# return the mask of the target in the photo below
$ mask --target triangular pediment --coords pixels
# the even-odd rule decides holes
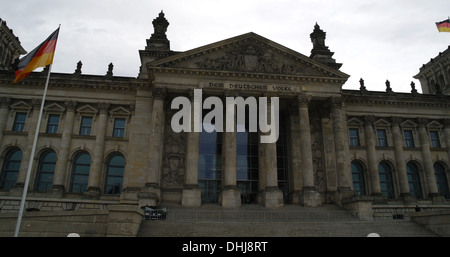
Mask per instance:
[[[388,120],[383,119],[379,119],[374,123],[375,127],[389,127],[391,125],[390,122],[386,121]]]
[[[330,67],[293,50],[267,39],[254,33],[249,33],[197,48],[148,63],[147,68],[152,69],[165,68],[169,69],[182,70],[216,71],[225,72],[268,74],[323,78],[347,79],[349,75]]]

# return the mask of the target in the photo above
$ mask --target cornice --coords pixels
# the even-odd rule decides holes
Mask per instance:
[[[232,78],[241,78],[264,79],[286,81],[318,82],[332,83],[343,84],[347,80],[346,78],[330,77],[303,76],[299,75],[279,74],[254,73],[234,71],[208,70],[181,68],[155,67],[148,67],[151,72],[156,73],[161,73],[182,75],[195,76],[200,76],[219,77],[217,76]]]
[[[388,105],[395,106],[414,106],[429,107],[433,107],[450,108],[450,96],[441,96],[425,94],[419,94],[397,93],[375,92],[368,92],[362,93],[356,90],[343,90],[342,92],[344,99],[345,103],[366,104]]]
[[[112,77],[108,78],[104,76],[90,75],[83,75],[52,73],[49,82],[49,87],[71,88],[84,89],[96,89],[112,91],[131,91],[137,88],[142,88],[151,87],[151,85],[148,81],[131,77]],[[0,84],[15,87],[19,86],[32,87],[44,87],[45,83],[46,75],[42,74],[39,72],[34,72],[25,79],[15,84],[13,82],[14,77],[9,74],[0,74]]]

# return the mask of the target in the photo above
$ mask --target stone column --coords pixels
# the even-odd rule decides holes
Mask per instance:
[[[292,186],[291,190],[292,194],[291,196],[293,204],[300,204],[301,202],[300,197],[302,196],[301,192],[303,187],[303,183],[301,163],[301,154],[299,146],[301,143],[301,135],[299,126],[298,105],[297,101],[289,107],[289,121],[290,139],[288,140],[289,148],[290,158],[291,165],[290,165],[292,177],[290,183]]]
[[[56,164],[52,187],[52,191],[62,193],[65,189],[64,185],[68,166],[68,162],[70,151],[71,141],[74,123],[75,112],[75,108],[77,103],[73,101],[65,101],[66,108],[66,112],[64,122],[64,126],[62,134],[58,157]]]
[[[428,196],[434,200],[438,200],[439,196],[440,196],[438,192],[436,181],[433,164],[430,148],[430,139],[426,127],[428,120],[424,118],[419,118],[418,123],[419,121],[418,131],[419,129],[419,138],[421,146],[422,160],[424,167],[426,183],[428,191]]]
[[[263,177],[265,180],[265,186],[264,191],[262,197],[263,202],[266,208],[279,208],[284,206],[283,193],[278,187],[277,161],[276,142],[272,143],[261,143],[261,135],[268,135],[275,132],[269,131],[268,133],[264,133],[260,131],[259,143],[259,147],[263,148],[259,152],[259,163],[264,170],[262,172],[264,173]],[[271,102],[270,97],[267,101],[267,121],[271,121]]]
[[[349,144],[345,110],[343,108],[343,101],[342,97],[331,97],[331,113],[333,125],[333,130],[335,139],[336,164],[338,179],[338,195],[337,200],[340,199],[341,200],[345,198],[353,196],[353,188],[351,176],[351,167],[349,153]]]
[[[222,155],[223,161],[222,175],[223,181],[223,188],[222,192],[221,197],[222,206],[230,208],[239,207],[241,204],[241,195],[240,191],[237,187],[237,151],[236,132],[237,128],[236,123],[236,111],[235,104],[226,104],[225,108],[226,118],[228,115],[228,113],[234,113],[234,132],[228,132],[225,130],[223,134],[223,149]],[[231,96],[236,97],[237,95],[232,92],[225,92],[225,96]],[[225,127],[227,127],[226,123],[228,120],[225,121]]]
[[[199,207],[201,204],[201,192],[198,186],[198,180],[199,158],[199,141],[200,133],[194,131],[194,99],[194,90],[189,90],[188,92],[191,103],[191,132],[186,132],[186,163],[185,182],[184,187],[182,193],[182,206],[189,207]]]
[[[98,105],[100,112],[98,119],[96,134],[96,138],[94,150],[92,158],[91,165],[88,182],[88,186],[86,194],[90,196],[96,196],[101,193],[100,184],[102,176],[102,170],[104,150],[106,130],[108,111],[110,104],[108,103],[98,103]]]
[[[405,201],[410,201],[410,197],[411,197],[410,193],[406,167],[405,158],[403,151],[404,143],[403,136],[400,128],[401,118],[397,117],[392,117],[392,132],[394,144],[396,165],[399,179],[400,192],[400,196],[404,198]]]
[[[4,146],[3,145],[3,131],[5,130],[6,122],[8,117],[9,109],[9,104],[11,100],[11,98],[9,97],[4,97],[0,98],[0,147]]]
[[[369,175],[370,179],[371,189],[371,194],[377,197],[381,197],[381,191],[377,159],[376,155],[375,142],[375,134],[373,126],[374,116],[364,116],[365,125],[364,127],[366,143],[367,150],[368,170]]]
[[[28,126],[28,132],[27,141],[28,143],[23,152],[22,159],[18,176],[16,186],[14,190],[13,194],[18,193],[22,193],[25,182],[28,165],[30,158],[33,143],[37,124],[42,100],[40,99],[32,99],[33,110],[31,115],[28,121],[27,128]],[[32,159],[34,161],[34,155]]]
[[[139,200],[139,206],[144,206],[148,204],[150,206],[156,206],[159,204],[161,197],[160,180],[161,182],[163,148],[164,132],[164,103],[167,93],[167,87],[159,88],[157,87],[152,89],[152,94],[154,99],[153,102],[150,134],[149,155],[148,170],[145,187],[142,193],[138,194]]]
[[[300,138],[301,166],[303,182],[302,196],[300,200],[304,206],[310,206],[315,207],[320,205],[320,195],[317,191],[314,181],[312,153],[311,142],[311,135],[309,117],[309,110],[308,106],[312,97],[305,95],[300,95],[297,97],[299,110]]]

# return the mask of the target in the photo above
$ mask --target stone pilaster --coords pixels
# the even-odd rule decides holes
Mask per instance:
[[[373,127],[374,117],[370,115],[364,117],[365,125],[364,123],[364,128],[366,143],[367,152],[368,170],[369,175],[371,183],[371,195],[377,197],[381,197],[381,191],[377,159],[376,155],[375,142],[375,132]]]
[[[418,120],[419,126],[418,125],[419,138],[421,146],[422,161],[424,165],[425,176],[428,193],[428,196],[432,198],[439,201],[438,199],[440,195],[439,195],[437,187],[432,158],[430,148],[430,140],[428,132],[426,127],[428,120],[424,118],[421,118]]]
[[[299,112],[300,135],[301,139],[300,143],[301,161],[301,168],[302,172],[303,184],[302,195],[300,201],[305,206],[311,206],[313,207],[320,206],[320,194],[318,193],[314,183],[313,164],[312,155],[311,140],[311,136],[309,116],[309,105],[311,98],[310,96],[302,95],[297,96]]]
[[[184,187],[182,193],[182,206],[187,207],[199,207],[201,204],[201,192],[198,186],[198,180],[199,158],[199,141],[200,133],[196,132],[192,129],[191,132],[187,132],[186,137],[186,163],[185,182]],[[195,110],[194,109],[194,90],[189,90],[188,94],[191,102],[191,128],[195,128],[194,127],[194,119],[193,119]]]
[[[102,169],[104,150],[106,130],[108,114],[108,110],[111,104],[107,103],[98,103],[99,110],[99,115],[96,133],[96,137],[95,146],[92,159],[92,163],[89,175],[88,186],[86,194],[87,195],[94,197],[99,195],[101,191],[100,186],[102,175]]]
[[[407,175],[406,165],[405,161],[406,161],[403,151],[404,142],[402,133],[400,128],[401,118],[397,117],[392,117],[392,132],[394,144],[396,165],[398,174],[400,190],[400,196],[404,198],[405,202],[409,202],[411,197]]]
[[[331,113],[333,125],[333,129],[335,140],[336,163],[338,179],[338,196],[337,200],[342,199],[353,196],[353,191],[351,175],[351,169],[349,153],[349,149],[348,136],[345,111],[343,105],[343,101],[342,97],[331,97]]]
[[[7,119],[9,111],[9,106],[11,99],[10,97],[3,97],[1,98],[0,99],[0,148],[3,144],[3,132],[5,129]]]
[[[52,187],[52,191],[60,192],[60,193],[64,192],[65,176],[67,172],[71,141],[74,122],[76,102],[72,101],[65,101],[66,108],[66,112],[64,122],[64,126],[62,134],[58,157],[56,164],[55,170]]]
[[[155,206],[159,204],[161,197],[161,191],[160,187],[162,167],[163,146],[164,132],[164,103],[167,93],[167,88],[159,88],[157,87],[152,89],[153,100],[152,115],[150,133],[149,156],[148,172],[147,174],[145,186],[140,194],[138,194],[139,200],[139,206],[144,206],[148,204],[150,206]]]
[[[223,189],[221,195],[221,202],[223,207],[230,208],[239,207],[241,204],[241,195],[240,191],[237,187],[237,154],[236,129],[237,131],[236,122],[236,114],[235,105],[227,103],[225,107],[226,113],[234,113],[234,132],[229,132],[225,131],[223,134],[223,150],[222,154],[223,162],[222,174],[223,182]],[[231,92],[225,92],[225,96],[238,96]]]

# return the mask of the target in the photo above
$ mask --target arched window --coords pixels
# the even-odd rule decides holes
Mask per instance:
[[[353,187],[354,191],[357,196],[364,195],[366,194],[365,187],[364,171],[362,166],[359,162],[355,161],[352,161],[351,164]]]
[[[81,193],[83,193],[87,188],[90,169],[90,166],[91,158],[89,154],[85,152],[80,152],[82,153],[77,154],[75,158],[73,163],[71,183],[69,188],[70,192]]]
[[[13,149],[8,152],[5,157],[4,163],[2,168],[0,184],[0,189],[4,189],[8,190],[12,188],[16,184],[22,158],[22,151],[18,149]]]
[[[37,173],[35,186],[35,190],[41,192],[45,192],[49,190],[47,189],[50,189],[52,185],[55,168],[56,162],[57,157],[55,152],[52,150],[48,150],[42,154],[39,160],[39,163]]]
[[[439,194],[445,197],[446,198],[450,198],[450,195],[448,183],[447,176],[446,177],[444,166],[438,163],[434,163],[433,167],[434,167],[435,176]]]
[[[111,156],[108,161],[107,164],[106,179],[105,186],[105,194],[120,194],[122,189],[124,172],[125,164],[125,160],[123,156],[119,154],[114,154],[116,155]]]
[[[418,167],[412,162],[408,162],[406,166],[407,170],[407,174],[410,192],[411,195],[417,198],[422,198],[422,191],[419,173]]]
[[[394,192],[393,182],[392,178],[392,174],[390,166],[385,162],[380,162],[378,166],[379,174],[379,178],[380,182],[381,192],[383,196],[389,199],[393,199],[395,195]]]

